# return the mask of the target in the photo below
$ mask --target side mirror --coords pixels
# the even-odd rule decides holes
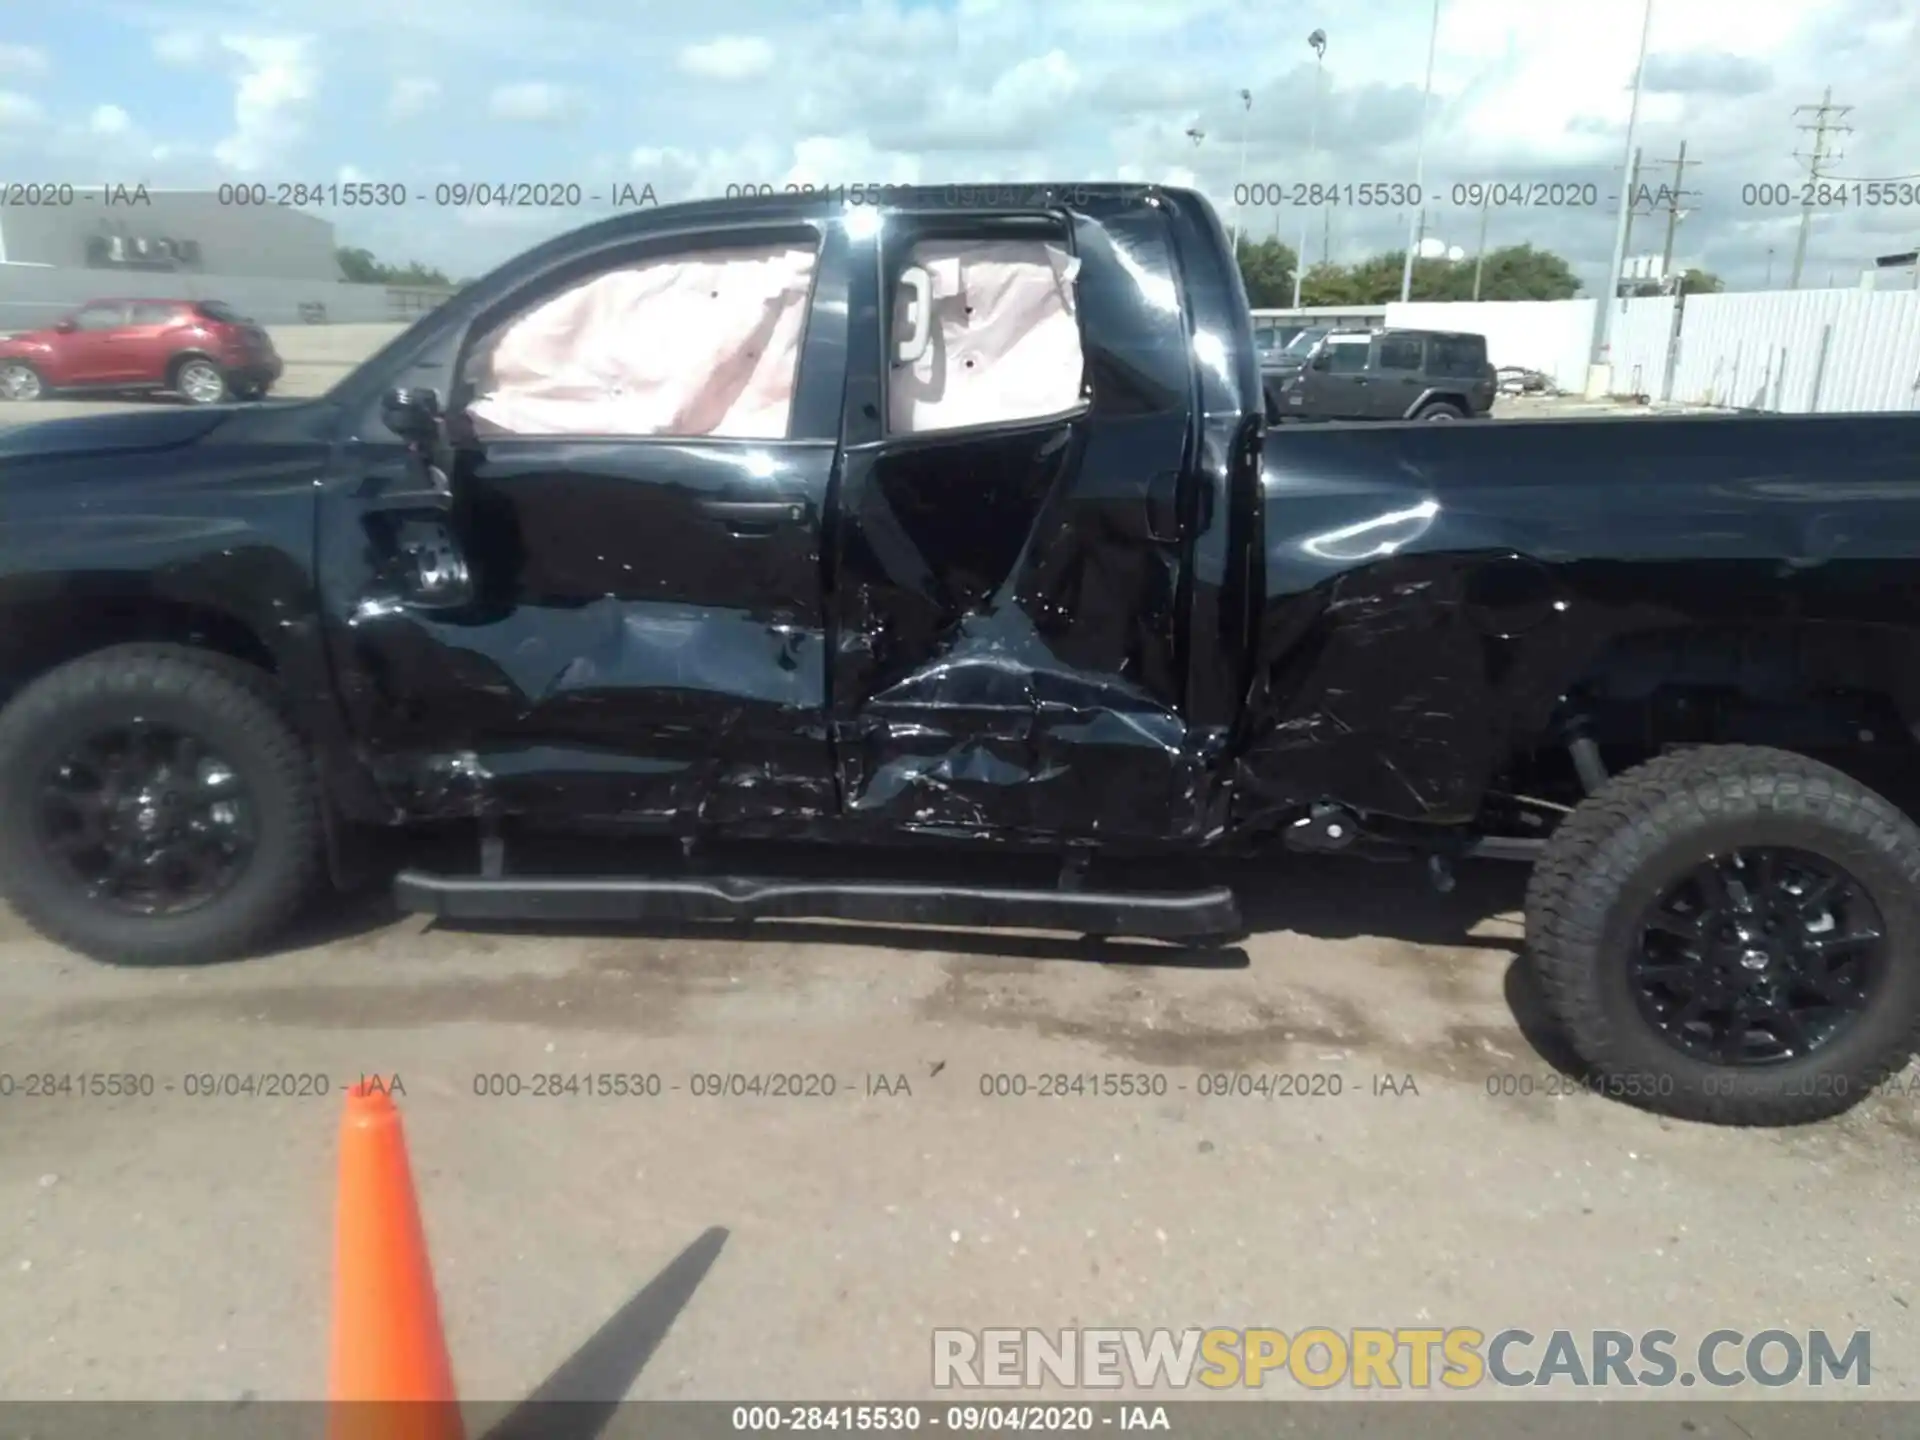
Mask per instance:
[[[388,393],[382,404],[382,419],[386,426],[397,436],[411,444],[426,444],[437,437],[443,417],[437,393],[431,389],[396,388]]]
[[[1310,368],[1319,371],[1327,371],[1330,366],[1330,353],[1323,350],[1313,356],[1310,362]]]
[[[74,333],[77,329],[77,323],[71,316],[60,320],[52,327],[55,333],[65,334]]]

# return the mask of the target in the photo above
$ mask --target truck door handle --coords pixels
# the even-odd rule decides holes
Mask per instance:
[[[730,530],[739,535],[768,533],[782,523],[801,523],[806,516],[806,505],[790,501],[752,501],[704,500],[699,503],[703,510],[721,520]]]

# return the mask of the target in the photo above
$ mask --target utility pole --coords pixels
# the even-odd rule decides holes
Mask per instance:
[[[1492,187],[1489,183],[1483,189],[1483,193],[1472,297],[1476,303],[1481,299],[1483,270],[1487,239]]]
[[[1829,137],[1852,132],[1852,127],[1842,122],[1854,107],[1832,105],[1831,86],[1827,86],[1820,105],[1796,106],[1795,115],[1812,113],[1812,123],[1801,123],[1797,128],[1812,135],[1811,148],[1806,152],[1794,151],[1794,158],[1807,162],[1809,175],[1809,192],[1804,205],[1796,241],[1788,288],[1798,290],[1801,278],[1817,189],[1824,167],[1831,161],[1843,158],[1843,152],[1834,152],[1829,147]]]
[[[1671,271],[1677,226],[1682,216],[1680,202],[1683,195],[1689,193],[1683,189],[1684,170],[1690,165],[1699,165],[1698,161],[1689,162],[1686,158],[1686,141],[1679,143],[1677,156],[1669,161],[1655,161],[1660,165],[1671,165],[1674,170],[1674,182],[1667,200],[1667,225],[1662,257],[1661,277],[1664,282]]]

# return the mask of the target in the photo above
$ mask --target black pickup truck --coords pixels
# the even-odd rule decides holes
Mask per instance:
[[[1442,884],[1471,856],[1529,862],[1528,941],[1545,997],[1587,1066],[1617,1094],[1681,1116],[1770,1124],[1836,1114],[1903,1066],[1920,1042],[1920,835],[1905,814],[1920,696],[1920,418],[1735,417],[1267,428],[1247,300],[1216,215],[1181,189],[1092,185],[776,197],[634,211],[543,244],[458,294],[315,401],[132,411],[0,433],[0,887],[43,934],[106,962],[186,962],[257,951],[322,883],[358,884],[380,837],[401,841],[400,902],[460,920],[653,921],[805,916],[1222,942],[1243,928],[1220,861],[1304,851],[1407,860]]]

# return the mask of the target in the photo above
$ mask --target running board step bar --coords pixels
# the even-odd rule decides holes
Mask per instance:
[[[661,878],[620,876],[567,877],[442,875],[407,870],[394,880],[395,901],[404,910],[464,921],[736,921],[759,919],[819,919],[975,929],[1015,928],[1070,931],[1093,935],[1192,940],[1238,935],[1244,930],[1236,897],[1226,886],[1179,892],[972,887],[876,882],[848,882],[742,877]]]

